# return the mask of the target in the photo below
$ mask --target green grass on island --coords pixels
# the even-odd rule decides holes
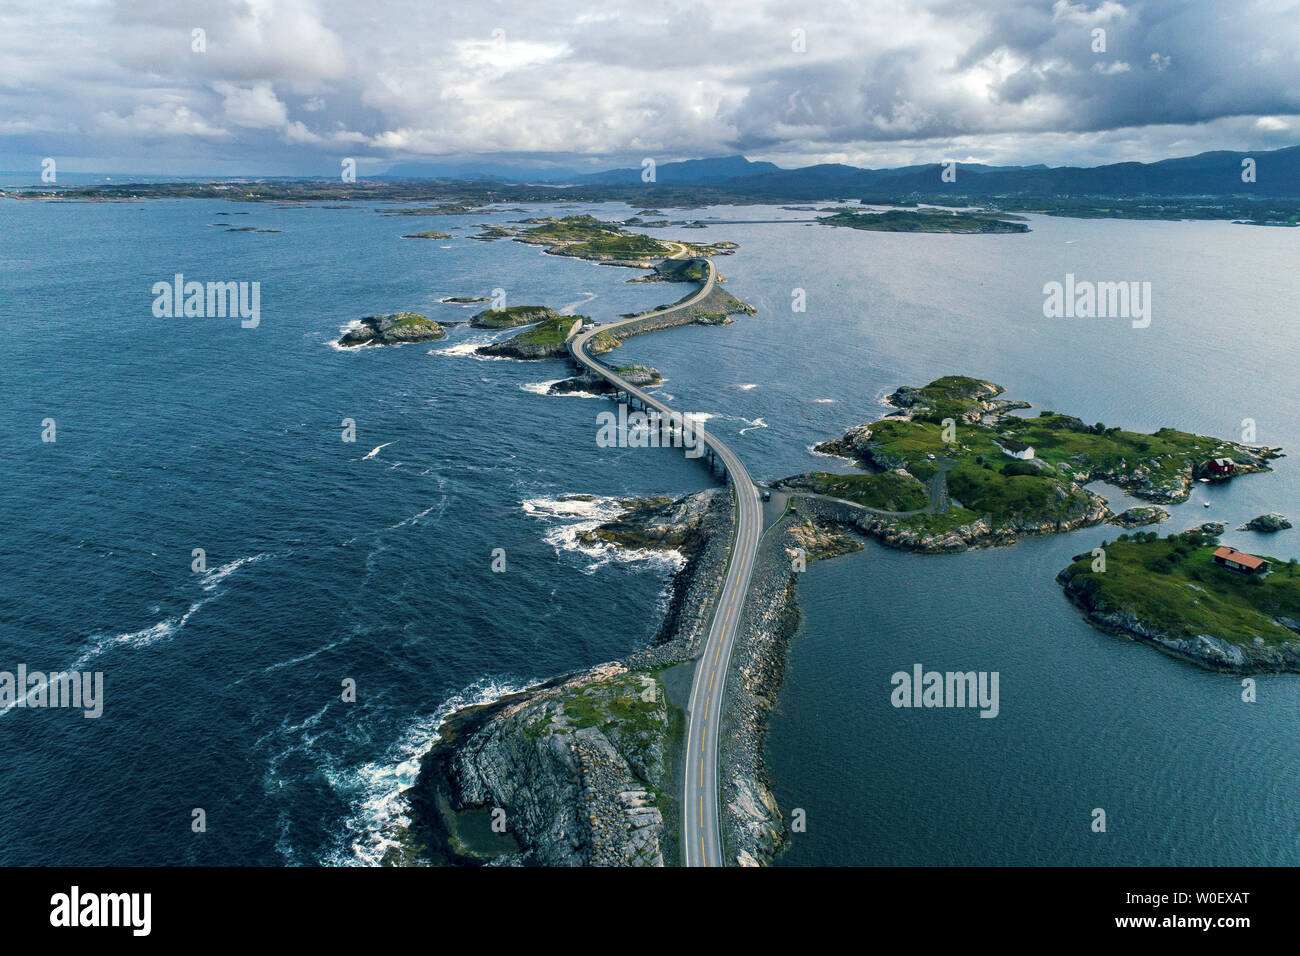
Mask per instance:
[[[618,224],[604,222],[588,215],[577,215],[554,219],[528,220],[536,224],[520,233],[518,238],[526,242],[546,244],[553,253],[593,259],[646,259],[667,257],[676,250],[673,246],[644,235],[625,232]]]
[[[1267,469],[1263,462],[1275,453],[1165,427],[1149,435],[1045,410],[1035,417],[1010,414],[1026,404],[1002,400],[1002,386],[964,376],[947,376],[920,388],[901,387],[890,399],[905,412],[852,430],[840,439],[818,445],[818,450],[849,457],[877,473],[901,468],[923,483],[947,464],[946,482],[953,504],[950,514],[917,516],[905,520],[906,526],[925,531],[945,531],[982,516],[993,524],[1091,523],[1100,500],[1081,486],[1097,478],[1112,481],[1140,497],[1158,501],[1185,500],[1193,479],[1211,458],[1230,458],[1237,462],[1237,474]],[[1022,444],[1033,448],[1029,461],[1012,456]]]
[[[566,341],[569,333],[575,323],[583,321],[586,317],[578,315],[560,315],[541,321],[535,326],[512,337],[509,341],[515,344],[540,345],[558,345]]]
[[[1295,559],[1285,562],[1262,555],[1271,565],[1267,575],[1248,575],[1215,565],[1212,557],[1218,540],[1194,531],[1161,537],[1154,532],[1123,533],[1116,542],[1104,543],[1105,571],[1092,571],[1095,559],[1091,553],[1079,555],[1059,578],[1087,608],[1096,612],[1130,614],[1148,627],[1178,637],[1213,636],[1244,647],[1253,644],[1258,637],[1268,646],[1297,642],[1300,636],[1276,620],[1281,617],[1300,621],[1300,570]]]
[[[392,314],[389,328],[425,328],[432,327],[437,324],[422,314],[411,312],[401,312]]]
[[[985,234],[996,233],[1026,233],[1030,227],[1018,217],[1002,213],[960,212],[937,209],[914,210],[891,210],[883,212],[842,212],[820,218],[820,222],[830,225],[864,230],[896,232]]]
[[[797,487],[814,493],[851,501],[878,510],[901,512],[920,510],[928,505],[929,497],[923,484],[914,477],[893,471],[874,474],[839,474],[816,472],[801,475]],[[787,481],[793,488],[795,482]]]
[[[492,329],[504,329],[555,318],[559,315],[554,310],[544,306],[532,305],[522,305],[498,309],[488,309],[474,315],[471,320],[473,327]]]

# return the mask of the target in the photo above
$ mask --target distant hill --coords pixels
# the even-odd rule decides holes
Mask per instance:
[[[958,164],[955,182],[943,182],[940,163],[898,169],[870,170],[831,165],[784,170],[733,179],[720,184],[731,190],[753,195],[803,196],[809,198],[852,196],[868,200],[912,194],[928,195],[1037,197],[1078,196],[1249,196],[1276,198],[1300,198],[1300,145],[1269,151],[1236,152],[1216,151],[1151,163],[1122,163],[1091,167],[998,167]],[[1249,157],[1256,161],[1256,182],[1242,182],[1242,161]]]
[[[1127,162],[1093,167],[1003,166],[958,163],[955,182],[943,182],[941,163],[892,168],[870,169],[841,164],[822,164],[790,169],[736,155],[658,164],[654,173],[657,186],[705,186],[730,194],[793,200],[804,199],[857,198],[869,201],[907,197],[1007,197],[1021,200],[1037,198],[1174,196],[1249,197],[1260,199],[1300,199],[1300,145],[1278,149],[1246,152],[1216,151],[1150,163]],[[641,168],[623,168],[585,174],[572,168],[463,162],[394,164],[381,179],[400,180],[431,179],[512,183],[559,183],[594,186],[643,185]],[[1256,161],[1256,182],[1242,182],[1242,160],[1248,157]]]
[[[655,182],[665,184],[713,184],[773,172],[785,172],[773,163],[752,161],[741,155],[691,160],[679,162],[657,164],[655,171]],[[612,170],[580,177],[573,181],[581,183],[608,185],[642,182],[642,169],[638,167]]]

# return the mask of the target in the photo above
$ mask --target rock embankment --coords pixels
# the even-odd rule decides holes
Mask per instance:
[[[673,312],[652,314],[610,330],[609,334],[621,341],[634,336],[671,328],[694,324],[703,325],[727,325],[732,321],[729,316],[737,314],[754,315],[758,312],[753,306],[739,300],[715,284],[709,295],[690,306]],[[684,301],[697,293],[693,292],[678,301]]]
[[[726,863],[744,866],[769,865],[790,838],[787,823],[773,793],[764,763],[764,744],[768,719],[784,677],[789,643],[798,626],[796,559],[807,562],[859,550],[862,542],[841,530],[833,529],[796,509],[782,518],[780,526],[770,530],[762,540],[734,649],[726,688],[721,733],[727,744],[721,750],[720,761],[723,843]]]

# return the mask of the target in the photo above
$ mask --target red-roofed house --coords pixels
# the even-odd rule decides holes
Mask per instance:
[[[1214,561],[1221,566],[1247,574],[1255,574],[1265,572],[1268,568],[1268,563],[1265,559],[1225,546],[1220,546],[1213,554]]]

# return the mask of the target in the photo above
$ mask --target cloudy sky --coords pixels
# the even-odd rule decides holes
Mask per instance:
[[[341,157],[356,157],[360,173],[381,171],[396,162],[516,162],[593,170],[739,152],[787,166],[830,161],[873,167],[951,159],[997,163],[1083,164],[1160,158],[1218,148],[1263,149],[1300,143],[1300,1],[1118,0],[899,0],[851,2],[724,0],[118,0],[0,0],[0,170],[38,169],[42,156],[58,157],[60,170],[175,175],[337,175]]]

